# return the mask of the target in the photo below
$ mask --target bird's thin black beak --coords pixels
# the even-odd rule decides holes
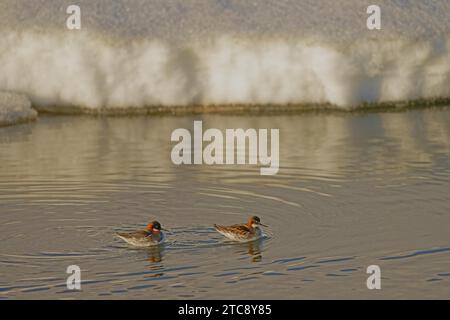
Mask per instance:
[[[164,228],[161,228],[162,231],[170,232],[170,231]]]
[[[260,223],[258,224],[265,227],[269,227],[267,225]]]

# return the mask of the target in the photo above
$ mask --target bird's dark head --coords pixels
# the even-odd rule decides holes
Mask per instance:
[[[158,221],[154,221],[150,223],[147,226],[147,230],[151,232],[157,233],[161,231],[162,229],[161,225]]]
[[[253,217],[249,218],[248,225],[252,227],[252,228],[256,228],[260,226],[264,226],[267,227],[266,225],[262,224],[260,218],[257,216],[251,216]]]

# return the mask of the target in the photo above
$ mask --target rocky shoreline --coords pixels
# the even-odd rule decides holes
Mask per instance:
[[[29,99],[25,95],[11,92],[0,91],[0,126],[7,126],[25,122],[33,121],[37,119],[38,114],[36,110],[32,108],[32,105]]]

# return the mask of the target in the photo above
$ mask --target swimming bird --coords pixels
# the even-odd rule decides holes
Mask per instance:
[[[162,230],[167,231],[161,227],[161,224],[157,221],[153,221],[147,225],[146,230],[142,230],[128,233],[117,233],[116,235],[121,239],[130,244],[134,246],[142,247],[155,246],[160,244],[164,242],[165,236]]]
[[[249,218],[247,224],[239,224],[228,226],[222,226],[214,224],[214,229],[226,237],[234,241],[243,242],[253,241],[262,237],[262,232],[260,226],[268,227],[261,223],[259,217],[255,216]]]

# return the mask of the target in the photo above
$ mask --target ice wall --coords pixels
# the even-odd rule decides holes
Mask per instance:
[[[73,1],[32,0],[1,0],[0,5],[0,90],[20,92],[28,96],[36,108],[51,107],[56,111],[69,106],[76,106],[93,110],[156,106],[216,105],[289,104],[329,104],[345,108],[367,103],[393,102],[450,97],[450,1],[394,0],[376,2],[382,7],[382,31],[370,31],[366,28],[367,6],[374,1],[296,0],[263,1],[259,0],[113,0],[77,1],[82,10],[82,31],[70,31],[65,28],[66,9]]]

